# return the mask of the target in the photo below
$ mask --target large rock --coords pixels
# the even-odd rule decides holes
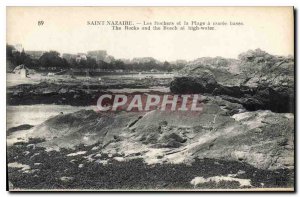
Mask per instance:
[[[245,162],[260,169],[270,169],[293,168],[294,162],[293,157],[294,143],[294,121],[293,114],[282,114],[266,111],[246,112],[242,105],[225,101],[219,97],[205,97],[203,111],[199,113],[189,112],[176,112],[172,113],[159,111],[152,111],[147,113],[127,112],[121,112],[113,114],[99,114],[93,111],[81,111],[70,114],[56,116],[35,127],[26,137],[31,138],[45,138],[46,141],[37,144],[50,149],[73,148],[81,144],[86,145],[98,144],[100,153],[111,155],[122,155],[126,159],[142,158],[148,163],[183,163],[187,164],[193,162],[195,158],[210,158]]]
[[[73,148],[80,144],[91,145],[100,142],[103,146],[108,143],[112,142],[116,140],[116,136],[119,136],[123,129],[127,127],[129,123],[139,118],[141,114],[132,112],[133,113],[128,112],[112,113],[99,113],[92,110],[82,110],[77,112],[66,114],[61,114],[50,118],[41,124],[34,127],[32,131],[28,135],[28,137],[35,138],[41,138],[47,140],[39,145],[50,149],[69,148]]]
[[[175,80],[171,82],[170,88],[171,92],[176,93],[182,93],[182,90],[184,90],[184,93],[200,93],[198,92],[205,93],[212,93],[212,92],[217,86],[217,82],[214,77],[214,76],[210,71],[206,70],[207,71],[203,71],[197,76],[190,76],[175,78]]]
[[[240,55],[240,60],[232,61],[234,60],[228,61],[222,60],[223,64],[219,68],[215,65],[218,59],[207,61],[197,61],[180,71],[181,75],[177,77],[171,82],[170,89],[173,93],[187,94],[192,93],[217,95],[229,101],[241,104],[248,110],[253,111],[261,109],[265,110],[266,109],[281,113],[290,112],[294,113],[294,60],[290,57],[282,57],[270,55],[260,50],[253,51],[249,51]],[[233,64],[229,62],[233,62],[238,68],[236,72],[229,69]],[[210,63],[212,65],[206,65]]]

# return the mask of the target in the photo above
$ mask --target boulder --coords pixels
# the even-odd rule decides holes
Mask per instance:
[[[239,104],[235,104],[228,101],[224,101],[221,97],[206,97],[204,107],[201,113],[186,112],[182,115],[183,112],[174,112],[170,113],[157,110],[145,113],[131,112],[133,113],[121,112],[109,116],[106,114],[101,114],[91,111],[84,110],[69,114],[65,114],[56,116],[35,127],[33,132],[28,133],[27,137],[32,138],[46,138],[46,141],[38,143],[37,146],[55,149],[55,147],[60,148],[73,148],[80,144],[87,145],[91,145],[95,144],[100,145],[99,153],[124,155],[124,159],[132,159],[136,158],[135,154],[144,159],[146,163],[183,163],[187,164],[193,162],[197,158],[209,158],[243,162],[261,169],[269,169],[294,168],[293,149],[294,151],[294,114],[276,113],[266,110],[260,110],[253,112],[248,112]],[[129,127],[128,122],[136,122]],[[114,139],[118,136],[118,140]]]
[[[290,57],[273,56],[260,50],[253,51],[249,51],[240,55],[240,60],[236,60],[234,64],[238,66],[239,73],[233,71],[229,69],[224,69],[224,66],[215,67],[216,61],[208,60],[204,66],[202,60],[188,66],[180,71],[183,75],[177,77],[171,82],[170,87],[171,92],[178,94],[187,94],[191,93],[196,94],[209,94],[219,96],[231,102],[242,104],[247,110],[252,111],[263,109],[281,113],[294,112],[294,59]],[[232,65],[224,60],[223,61],[225,68]],[[209,63],[212,65],[205,65]]]
[[[190,76],[178,77],[173,80],[170,85],[170,88],[171,92],[176,93],[184,93],[188,94],[199,93],[212,93],[213,91],[217,86],[217,81],[216,81],[214,76],[210,71],[206,70],[204,70],[196,76]]]

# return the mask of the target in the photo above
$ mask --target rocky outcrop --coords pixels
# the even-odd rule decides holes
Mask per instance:
[[[19,159],[21,164],[28,162],[41,163],[47,158],[47,162],[52,164],[52,157],[58,162],[64,161],[74,169],[87,169],[81,173],[65,174],[58,173],[61,184],[72,184],[78,174],[95,173],[90,167],[99,168],[98,175],[103,178],[102,170],[107,172],[107,166],[113,166],[113,171],[123,169],[119,163],[129,165],[128,169],[136,168],[131,164],[138,161],[145,167],[134,176],[147,172],[146,179],[149,179],[148,172],[155,166],[163,167],[163,175],[174,172],[174,166],[184,166],[193,178],[189,177],[189,182],[196,186],[200,182],[216,182],[227,180],[249,186],[249,180],[244,175],[238,176],[239,172],[251,174],[251,185],[258,187],[265,187],[261,183],[262,177],[273,184],[279,182],[294,182],[292,172],[294,168],[294,116],[293,112],[294,104],[294,82],[293,59],[288,57],[278,57],[256,50],[241,55],[239,60],[229,60],[222,58],[200,58],[181,71],[180,75],[171,82],[170,90],[175,94],[201,94],[202,110],[197,112],[185,111],[174,111],[174,112],[155,110],[147,112],[134,112],[122,111],[102,113],[91,110],[83,110],[67,114],[59,114],[32,128],[25,126],[14,128],[8,132],[7,143],[13,151],[8,157],[12,162],[16,162],[14,152],[23,152]],[[29,97],[20,96],[20,98],[35,98],[31,95],[56,95],[61,98],[68,94],[77,94],[81,92],[89,97],[96,92],[100,86],[78,87],[44,84],[39,84],[35,86],[30,85],[21,87],[15,87],[11,94],[17,94],[9,98],[9,103],[18,98],[18,94],[25,94]],[[132,176],[131,171],[122,182],[127,182]],[[131,170],[118,171],[117,177]],[[161,179],[156,170],[153,180]],[[195,172],[203,170],[201,174],[196,176]],[[17,175],[14,183],[20,181]],[[83,98],[75,98],[74,103]],[[40,150],[35,156],[34,150]],[[36,156],[42,159],[35,161]],[[111,178],[110,170],[107,176]],[[108,183],[106,177],[103,183]],[[264,170],[268,174],[261,174]],[[96,181],[90,181],[98,183],[99,176]],[[63,173],[67,168],[62,168]],[[112,179],[114,184],[118,182]]]
[[[276,113],[269,111],[263,111],[247,112],[242,105],[223,100],[221,97],[203,97],[204,107],[202,113],[182,112],[176,112],[172,113],[159,111],[153,111],[145,113],[131,112],[122,112],[111,114],[100,113],[84,110],[69,114],[56,116],[35,127],[27,134],[26,138],[42,138],[46,140],[37,144],[48,149],[72,148],[81,144],[86,145],[97,144],[96,148],[100,154],[115,155],[122,155],[125,160],[141,158],[148,164],[157,163],[191,163],[197,158],[210,158],[242,162],[263,169],[270,169],[293,168],[294,130],[294,119],[293,114]]]
[[[9,135],[14,132],[22,130],[28,130],[32,128],[34,126],[27,124],[23,124],[15,127],[12,127],[8,129],[7,130],[7,134]]]
[[[203,61],[198,64],[191,64],[181,71],[181,76],[176,77],[171,83],[170,88],[171,92],[183,94],[192,93],[217,95],[228,101],[241,104],[249,111],[261,110],[269,110],[282,113],[289,112],[294,112],[294,60],[290,57],[280,57],[270,55],[258,49],[240,55],[240,60],[235,61],[234,65],[238,65],[234,72],[228,68],[233,64],[226,63],[218,69],[216,66],[211,65],[203,65]]]
[[[224,99],[231,102],[242,104],[247,110],[251,111],[260,110],[270,110],[275,112],[284,113],[294,113],[294,88],[286,88],[283,86],[279,86],[275,88],[261,85],[257,87],[237,86],[223,86],[216,83],[209,85],[205,82],[205,83],[201,82],[204,80],[198,78],[192,77],[181,77],[174,79],[171,84],[171,92],[178,94],[204,94],[208,93],[212,95],[220,96]]]
[[[170,88],[171,92],[176,93],[200,93],[198,92],[207,93],[212,93],[215,88],[217,88],[218,85],[213,74],[208,70],[204,70],[196,76],[185,76],[178,78],[171,82]]]
[[[123,129],[127,127],[129,123],[139,118],[140,114],[136,113],[126,113],[126,112],[117,114],[111,113],[98,113],[92,110],[82,110],[77,112],[68,114],[61,114],[51,118],[47,120],[43,123],[33,128],[32,132],[28,136],[32,138],[38,138],[45,139],[45,142],[41,143],[43,146],[55,149],[62,148],[71,148],[77,145],[82,144],[91,145],[100,142],[104,146],[109,143],[116,141]]]
[[[170,78],[160,79],[154,80],[145,78],[145,79],[138,80],[134,78],[127,78],[129,79],[116,80],[106,79],[102,79],[101,82],[97,81],[97,80],[85,82],[78,80],[75,82],[70,81],[62,83],[60,82],[51,82],[50,80],[43,82],[35,84],[24,84],[13,86],[7,87],[7,105],[22,105],[45,104],[69,105],[76,106],[85,106],[96,105],[98,99],[100,95],[108,92],[113,89],[117,90],[117,89],[121,90],[125,88],[129,90],[132,89],[139,89],[143,90],[152,87],[167,87],[172,79]]]

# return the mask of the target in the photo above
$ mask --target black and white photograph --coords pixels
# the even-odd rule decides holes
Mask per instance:
[[[290,192],[295,190],[295,88],[294,25],[295,10],[293,6],[255,7],[112,7],[7,6],[6,11],[6,163],[8,191],[213,191],[269,191]]]

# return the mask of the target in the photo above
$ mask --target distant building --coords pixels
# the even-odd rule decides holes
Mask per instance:
[[[83,53],[77,53],[77,56],[83,59],[87,59],[87,54]]]
[[[104,61],[104,59],[105,59],[107,55],[107,51],[103,50],[95,50],[93,51],[89,51],[87,52],[87,56],[92,58],[96,60],[97,61]]]
[[[19,52],[20,54],[23,50],[23,48],[22,44],[18,44],[14,45],[14,50],[11,51],[14,53]]]
[[[22,78],[26,78],[27,76],[27,70],[24,68],[23,67],[20,71],[20,77]]]
[[[32,59],[38,59],[45,53],[47,52],[45,51],[25,51],[25,53],[29,55]]]
[[[84,53],[78,53],[75,60],[77,61],[75,62],[80,62],[82,60],[87,60],[87,55]]]
[[[24,64],[17,66],[13,71],[14,73],[19,75],[21,79],[22,78],[27,78],[28,73],[28,69],[26,68]]]
[[[68,61],[72,61],[70,60],[75,59],[75,60],[78,64],[81,60],[87,60],[87,54],[83,53],[71,54],[67,53],[63,53],[62,56],[62,58],[66,59]]]

